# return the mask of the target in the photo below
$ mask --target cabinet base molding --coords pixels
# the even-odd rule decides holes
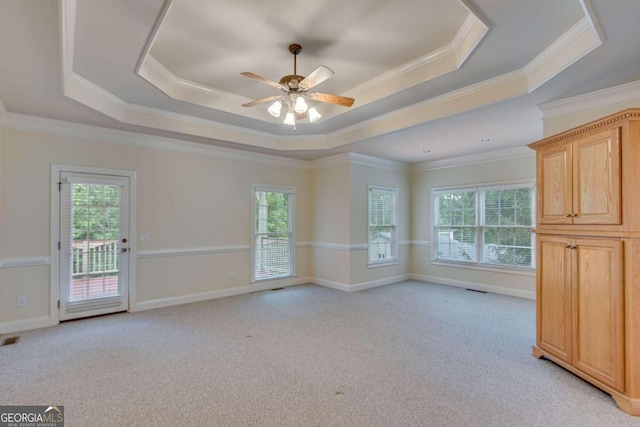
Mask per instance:
[[[558,365],[579,377],[604,391],[609,394],[623,412],[633,416],[640,416],[640,398],[633,398],[625,395],[617,391],[577,369],[540,348],[535,344],[532,348],[532,354],[534,357],[539,359],[544,358]]]

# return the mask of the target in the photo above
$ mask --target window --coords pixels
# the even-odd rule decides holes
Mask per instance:
[[[397,261],[398,244],[397,237],[397,190],[388,188],[376,187],[369,187],[368,215],[369,217],[369,239],[368,243],[369,259],[369,264]]]
[[[534,188],[532,183],[528,185],[483,187],[448,190],[439,190],[434,192],[435,206],[435,232],[436,260],[461,262],[495,266],[504,266],[534,268],[534,240],[531,233],[534,222]]]
[[[253,275],[255,281],[293,276],[293,250],[294,246],[293,223],[294,190],[289,188],[258,186],[254,185],[253,240],[254,244],[253,253],[254,266]]]

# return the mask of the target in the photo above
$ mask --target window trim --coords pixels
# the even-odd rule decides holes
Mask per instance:
[[[296,188],[294,187],[272,185],[253,183],[251,186],[251,241],[250,245],[251,251],[251,283],[257,283],[291,278],[296,276],[295,265],[296,240],[295,237],[295,212]],[[289,265],[290,275],[268,278],[255,278],[256,262],[256,252],[255,248],[256,236],[256,191],[284,193],[290,194],[289,213],[288,212],[289,227],[291,231],[290,246],[291,245]]]
[[[366,219],[367,231],[367,266],[370,268],[380,267],[398,264],[400,259],[399,254],[399,227],[398,223],[399,213],[399,193],[398,188],[375,185],[368,185],[366,197],[367,199],[367,215]],[[395,197],[394,216],[394,227],[395,237],[394,241],[395,257],[382,260],[384,261],[371,261],[370,257],[371,239],[370,223],[371,207],[370,193],[375,190],[379,190],[393,193]]]
[[[535,229],[537,209],[536,207],[537,195],[535,179],[525,179],[521,180],[485,183],[472,185],[460,185],[444,187],[434,187],[431,191],[432,206],[431,211],[431,228],[434,238],[434,242],[431,248],[430,264],[462,268],[490,268],[496,270],[507,270],[525,272],[535,272],[536,258],[536,239],[532,237],[531,244],[532,266],[528,267],[505,264],[494,264],[482,262],[483,256],[483,240],[484,218],[485,214],[484,209],[485,200],[481,195],[482,191],[494,190],[498,189],[503,190],[523,188],[532,188],[531,198],[532,220],[531,230]],[[436,217],[439,205],[437,196],[442,193],[467,192],[476,192],[476,222],[475,227],[476,243],[476,261],[450,260],[437,257],[439,243],[436,228]]]

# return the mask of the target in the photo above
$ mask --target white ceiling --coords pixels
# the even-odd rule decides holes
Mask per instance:
[[[543,136],[539,104],[640,79],[640,33],[634,30],[640,7],[637,0],[589,0],[594,14],[586,13],[580,0],[510,0],[350,1],[324,0],[312,2],[215,0],[43,0],[36,2],[0,0],[0,38],[13,42],[0,44],[0,100],[10,114],[23,114],[171,137],[189,141],[310,160],[348,151],[412,163],[522,146]],[[320,123],[299,125],[296,134],[266,113],[266,104],[243,110],[241,101],[278,94],[276,89],[239,75],[246,70],[276,81],[293,71],[292,57],[286,47],[295,41],[304,47],[298,59],[298,73],[304,75],[322,64],[337,72],[317,90],[357,98],[352,109],[319,104],[324,117]]]

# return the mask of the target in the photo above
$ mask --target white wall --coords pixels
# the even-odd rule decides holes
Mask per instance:
[[[0,332],[19,328],[43,326],[57,319],[57,312],[50,313],[50,268],[46,261],[49,254],[51,188],[50,177],[51,163],[136,171],[137,177],[137,233],[148,235],[151,241],[144,245],[138,243],[137,271],[134,309],[145,309],[250,291],[257,288],[250,284],[251,272],[251,183],[258,183],[296,187],[296,241],[303,243],[295,249],[297,279],[286,281],[285,285],[307,281],[351,291],[401,280],[409,277],[456,285],[474,283],[501,292],[523,291],[526,297],[533,289],[533,276],[426,265],[430,258],[429,248],[409,245],[410,241],[430,241],[430,196],[432,187],[493,182],[534,177],[534,157],[505,160],[411,173],[406,166],[395,163],[346,154],[332,160],[307,163],[262,161],[255,155],[217,156],[215,149],[207,155],[137,146],[9,128],[4,128],[0,137],[0,259],[36,260],[35,265],[16,267],[0,266]],[[367,185],[398,188],[399,209],[399,263],[371,269],[367,264]],[[181,250],[213,248],[209,253],[180,255]],[[16,308],[16,298],[21,295],[28,296],[28,307]],[[238,245],[247,248],[239,251],[214,250]],[[167,256],[158,256],[156,251],[168,251]]]
[[[410,206],[410,178],[408,170],[380,167],[353,162],[350,166],[350,238],[352,243],[361,247],[368,244],[368,186],[373,185],[394,188],[398,190],[398,240],[403,243],[399,245],[398,257],[400,261],[394,265],[368,267],[368,249],[355,250],[350,252],[350,284],[356,285],[390,279],[401,280],[408,278],[410,259],[410,248],[407,243],[410,239],[411,224],[409,220]]]
[[[338,163],[316,168],[311,171],[312,179],[312,239],[314,244],[311,263],[311,275],[323,284],[347,284],[350,270],[349,251],[350,242],[349,205],[349,163],[347,159]]]
[[[479,289],[525,297],[533,298],[535,293],[535,275],[533,271],[526,273],[501,269],[483,270],[473,267],[453,267],[432,264],[432,246],[426,246],[426,242],[433,243],[433,221],[432,192],[434,188],[466,185],[473,186],[485,184],[535,179],[535,156],[533,152],[529,156],[498,160],[466,165],[413,172],[411,176],[411,196],[412,240],[422,243],[412,246],[410,267],[413,278],[432,282]]]
[[[77,165],[133,171],[137,172],[137,232],[151,236],[148,245],[138,244],[138,251],[173,250],[251,245],[251,183],[258,183],[296,187],[296,241],[309,241],[311,226],[311,188],[309,171],[305,168],[275,166],[262,163],[87,140],[5,128],[0,153],[1,212],[0,221],[0,255],[1,259],[49,256],[50,188],[51,164]],[[251,269],[250,251],[244,250],[239,252],[138,258],[135,299],[140,309],[184,301],[193,296],[212,296],[215,292],[246,288],[250,285]],[[21,267],[0,268],[0,325],[28,319],[49,318],[49,265]],[[304,245],[296,250],[296,275],[301,278],[309,277],[309,247]],[[29,305],[22,308],[15,307],[18,294],[27,296]],[[235,279],[230,278],[231,271],[236,273]]]

